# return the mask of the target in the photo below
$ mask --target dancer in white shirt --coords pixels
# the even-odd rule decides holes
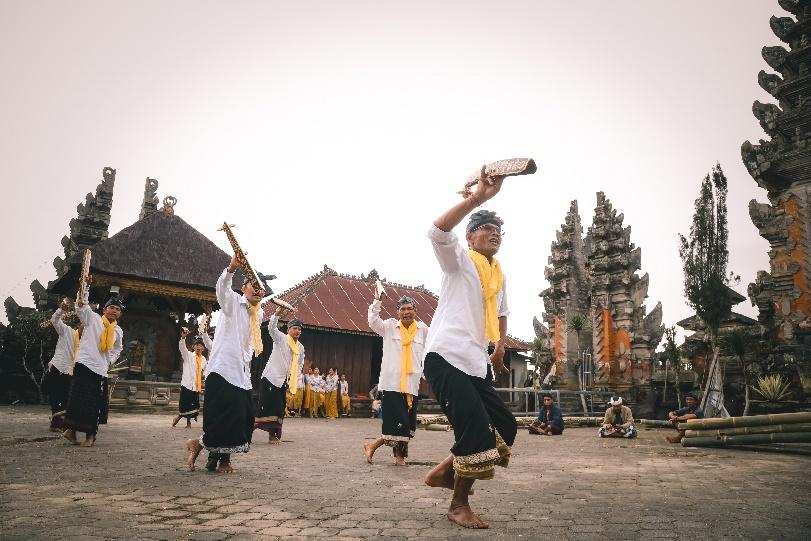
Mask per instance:
[[[119,356],[123,348],[123,332],[118,323],[124,305],[118,296],[112,296],[105,304],[102,317],[92,311],[88,303],[89,291],[85,291],[85,297],[76,301],[76,311],[84,328],[76,358],[64,422],[66,429],[63,436],[76,445],[76,432],[84,432],[86,436],[81,447],[92,447],[96,439],[99,424],[106,424],[108,412],[108,386],[107,375],[109,367]]]
[[[517,429],[516,421],[487,378],[489,361],[497,374],[504,369],[504,344],[507,328],[506,284],[499,263],[494,257],[502,243],[502,220],[493,212],[481,210],[472,214],[466,228],[466,250],[452,230],[476,207],[495,196],[502,186],[503,177],[487,176],[483,167],[476,192],[450,209],[434,222],[429,232],[435,255],[443,272],[438,306],[433,318],[427,340],[424,373],[442,409],[453,428],[455,441],[449,456],[429,472],[424,482],[430,486],[450,488],[453,494],[447,517],[465,528],[487,528],[488,524],[471,510],[468,497],[475,479],[492,479],[496,465],[506,466]],[[494,343],[494,352],[488,357],[488,346]]]
[[[368,312],[369,327],[383,338],[383,351],[378,389],[382,394],[383,419],[382,424],[382,435],[373,442],[364,443],[363,447],[367,462],[371,463],[376,450],[384,444],[392,447],[396,465],[406,465],[405,460],[408,456],[408,444],[410,439],[414,437],[416,429],[416,415],[419,385],[422,374],[422,363],[424,356],[424,349],[429,327],[416,319],[416,301],[404,295],[397,303],[397,318],[380,319],[381,299],[377,297],[370,306]]]
[[[287,391],[294,395],[298,392],[299,376],[303,371],[305,355],[305,349],[299,340],[303,326],[301,321],[294,318],[288,323],[286,335],[277,328],[281,306],[268,321],[268,331],[273,342],[273,349],[260,379],[260,395],[257,415],[255,419],[255,428],[267,431],[270,443],[277,444],[281,442],[282,426],[286,411],[286,395]]]
[[[217,281],[216,288],[217,299],[221,309],[214,345],[206,368],[205,407],[203,418],[203,436],[186,441],[186,447],[188,452],[187,465],[193,472],[196,459],[204,447],[210,452],[206,468],[221,473],[230,473],[234,471],[230,461],[230,454],[249,452],[254,425],[254,417],[251,393],[250,364],[253,355],[262,353],[260,302],[264,294],[264,290],[255,291],[249,280],[243,281],[242,296],[231,289],[233,276],[240,265],[235,255]]]
[[[193,351],[189,351],[186,344],[186,339],[190,333],[188,328],[182,327],[179,343],[179,350],[181,355],[182,367],[181,390],[179,404],[179,413],[172,422],[174,428],[181,418],[186,417],[186,428],[190,428],[192,417],[196,422],[200,407],[199,394],[202,390],[203,379],[202,375],[207,361],[203,354],[205,348],[204,339],[200,336],[195,337],[192,342]]]
[[[65,431],[64,418],[75,360],[84,326],[80,323],[74,328],[63,321],[64,314],[70,309],[66,298],[52,316],[50,322],[58,336],[53,356],[47,367],[47,390],[51,407],[51,415],[50,432],[61,432]],[[71,319],[76,317],[71,315]]]

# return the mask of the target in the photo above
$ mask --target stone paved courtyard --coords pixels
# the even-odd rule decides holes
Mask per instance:
[[[499,469],[495,481],[477,483],[471,503],[491,525],[490,530],[468,531],[451,524],[444,515],[450,492],[423,486],[422,479],[428,468],[447,455],[453,433],[420,430],[410,449],[412,466],[394,467],[389,448],[380,448],[373,466],[364,461],[360,444],[379,433],[378,421],[358,418],[334,420],[287,419],[282,446],[270,446],[259,431],[250,454],[234,457],[235,475],[220,475],[185,469],[183,441],[201,429],[169,428],[171,416],[112,413],[93,450],[74,447],[47,431],[47,410],[42,407],[1,406],[0,411],[0,539],[176,539],[227,540],[319,537],[358,538],[463,538],[636,539],[659,538],[700,539],[811,539],[811,456],[727,450],[687,449],[663,443],[664,429],[642,430],[637,440],[598,440],[594,428],[571,428],[560,438],[538,438],[520,430],[509,470]]]

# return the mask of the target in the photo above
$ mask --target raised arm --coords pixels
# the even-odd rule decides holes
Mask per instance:
[[[286,335],[279,330],[277,325],[282,307],[278,307],[275,313],[269,318],[267,327],[270,336],[274,343],[275,344],[286,344]]]
[[[236,305],[238,305],[240,295],[235,292],[231,288],[234,274],[239,265],[235,256],[233,256],[228,266],[219,277],[216,284],[216,294],[218,302],[225,315],[232,315]]]
[[[504,178],[503,176],[487,176],[485,170],[485,166],[482,166],[480,178],[475,192],[465,199],[455,205],[434,221],[434,225],[442,231],[449,232],[459,224],[471,211],[496,195],[501,188]]]
[[[81,323],[87,327],[91,325],[95,319],[101,318],[100,316],[94,313],[90,307],[88,302],[89,298],[89,291],[85,291],[84,299],[78,299],[75,306],[77,315],[79,318]]]
[[[382,300],[376,298],[369,307],[368,312],[368,324],[373,331],[382,336],[385,334],[385,326],[383,321],[380,316]]]
[[[50,321],[55,330],[60,337],[64,336],[68,336],[68,333],[72,334],[72,328],[63,322],[62,317],[65,312],[67,308],[64,302],[54,313],[51,318]]]
[[[200,335],[202,340],[203,340],[204,345],[208,351],[210,353],[213,349],[213,341],[207,332],[202,332]]]
[[[189,329],[182,327],[178,345],[179,351],[184,362],[188,360],[191,353],[187,347],[186,338],[190,333]]]

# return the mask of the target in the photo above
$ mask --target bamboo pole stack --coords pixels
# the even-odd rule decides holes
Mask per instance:
[[[682,445],[688,447],[722,447],[734,445],[750,445],[780,443],[811,443],[811,412],[802,412],[739,417],[703,419],[691,419],[684,423],[679,424],[679,428],[685,430],[685,436],[682,440]]]

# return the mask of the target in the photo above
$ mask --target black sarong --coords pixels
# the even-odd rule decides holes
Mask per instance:
[[[179,405],[179,412],[180,416],[196,420],[199,412],[199,393],[188,389],[181,385]]]
[[[201,444],[208,450],[215,453],[240,453],[249,451],[253,429],[254,418],[251,391],[232,385],[219,374],[211,372],[206,379],[204,394],[206,407],[203,413],[203,434],[200,439]]]
[[[515,418],[486,379],[468,375],[450,364],[434,351],[425,356],[424,374],[454,431],[455,442],[451,450],[455,472],[462,477],[481,479],[493,478],[495,465],[506,466],[517,431]]]
[[[64,427],[70,429],[92,435],[97,435],[99,424],[106,424],[108,415],[108,379],[97,374],[81,363],[75,363],[74,372],[71,383],[64,421]]]
[[[382,424],[382,435],[384,440],[399,441],[407,441],[414,436],[416,429],[416,423],[417,397],[412,397],[412,407],[409,409],[407,401],[407,394],[393,391],[383,391],[382,405],[384,413]]]
[[[394,454],[403,458],[408,458],[408,441],[415,436],[417,417],[417,397],[412,396],[412,405],[409,410],[407,394],[394,391],[383,391],[382,402],[383,417],[382,424],[382,436],[386,445],[393,447]]]
[[[64,429],[64,417],[70,390],[71,376],[61,372],[53,366],[50,366],[47,374],[46,385],[48,395],[51,408],[51,428],[56,429]]]
[[[286,393],[288,389],[288,385],[286,381],[282,387],[276,387],[265,378],[261,378],[260,383],[260,394],[258,402],[258,410],[254,427],[268,432],[272,431],[276,432],[278,437],[286,412]]]

